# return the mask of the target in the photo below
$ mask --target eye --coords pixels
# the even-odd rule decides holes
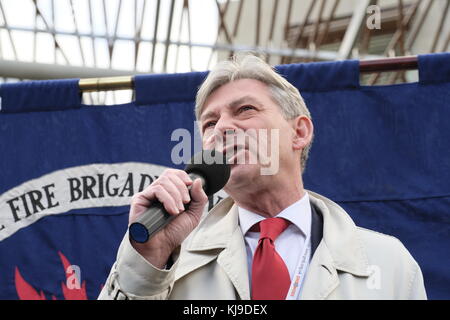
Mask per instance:
[[[239,114],[241,112],[252,110],[256,110],[254,109],[256,108],[250,105],[246,105],[241,107],[238,109]]]
[[[216,123],[216,121],[209,121],[205,123],[203,127],[204,131],[205,130],[211,127],[214,127]]]

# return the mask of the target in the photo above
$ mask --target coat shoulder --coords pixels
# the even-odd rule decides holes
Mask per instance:
[[[386,256],[387,255],[391,256],[391,255],[395,256],[401,254],[402,258],[413,258],[401,241],[397,238],[391,235],[386,234],[376,231],[357,226],[357,233],[359,237],[368,251],[369,255],[372,252],[379,252]]]
[[[408,299],[426,299],[426,293],[422,273],[419,265],[412,255],[400,240],[393,236],[357,226],[357,233],[366,251],[370,269],[373,272],[378,272],[381,278],[383,288],[389,288],[389,292],[393,293],[393,298]]]
[[[380,266],[384,269],[394,273],[399,273],[407,271],[414,273],[419,269],[419,265],[405,246],[399,239],[393,236],[372,230],[360,227],[357,227],[357,233],[364,247],[370,265]]]
[[[362,239],[364,240],[371,241],[381,241],[382,243],[387,242],[388,244],[399,243],[401,244],[400,240],[394,236],[383,233],[373,230],[358,226],[356,226],[357,231]]]

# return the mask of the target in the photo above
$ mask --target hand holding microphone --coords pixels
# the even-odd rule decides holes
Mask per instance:
[[[130,241],[134,248],[145,258],[156,267],[161,268],[166,264],[170,255],[192,231],[198,225],[205,206],[208,200],[207,196],[213,194],[223,188],[228,180],[230,173],[230,168],[225,162],[225,158],[220,152],[206,150],[192,157],[190,164],[184,170],[169,169],[164,171],[162,175],[143,191],[134,195],[132,199],[129,220],[130,224],[129,229]]]

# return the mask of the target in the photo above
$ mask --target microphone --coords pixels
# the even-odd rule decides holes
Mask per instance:
[[[214,150],[203,150],[192,157],[189,164],[184,168],[192,180],[200,178],[202,183],[202,187],[208,197],[212,195],[224,187],[228,180],[230,175],[230,168],[226,161],[225,157],[221,152]],[[129,227],[129,235],[131,239],[139,243],[145,243],[157,232],[169,223],[176,216],[168,213],[164,208],[163,204],[157,200],[154,200],[149,208],[140,215]],[[189,203],[184,205],[186,211],[189,207]],[[190,191],[191,186],[187,187]]]

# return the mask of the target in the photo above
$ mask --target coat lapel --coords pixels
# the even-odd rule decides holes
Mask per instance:
[[[338,271],[345,272],[361,277],[369,277],[369,265],[365,250],[361,241],[358,236],[356,226],[346,212],[335,203],[328,199],[308,190],[310,197],[312,209],[323,218],[323,237],[314,253],[310,264],[302,291],[302,299],[326,299],[339,285]]]
[[[311,202],[310,201],[311,215],[311,251],[313,255],[314,253],[318,247],[323,237],[323,220],[322,216],[315,207],[315,205]]]
[[[304,284],[302,290],[301,299],[310,300],[319,300],[326,299],[331,292],[339,285],[339,280],[336,269],[335,269],[331,255],[324,241],[321,241],[315,252],[308,269]]]
[[[218,255],[218,262],[233,284],[241,300],[250,300],[250,294],[248,272],[247,256],[245,246],[245,244],[240,227],[237,226],[230,240],[229,245]]]
[[[214,207],[200,223],[196,230],[184,245],[185,249],[181,249],[180,260],[180,264],[176,274],[176,280],[216,259],[219,266],[221,267],[232,283],[241,299],[250,299],[246,251],[243,236],[238,223],[238,211],[236,206],[231,198],[226,198]]]
[[[310,202],[311,212],[311,242],[313,259],[311,260],[310,264],[302,291],[302,299],[314,300],[325,299],[339,284],[339,279],[337,275],[337,272],[333,265],[333,261],[330,252],[323,239],[323,218],[321,212],[316,206],[313,201]]]

